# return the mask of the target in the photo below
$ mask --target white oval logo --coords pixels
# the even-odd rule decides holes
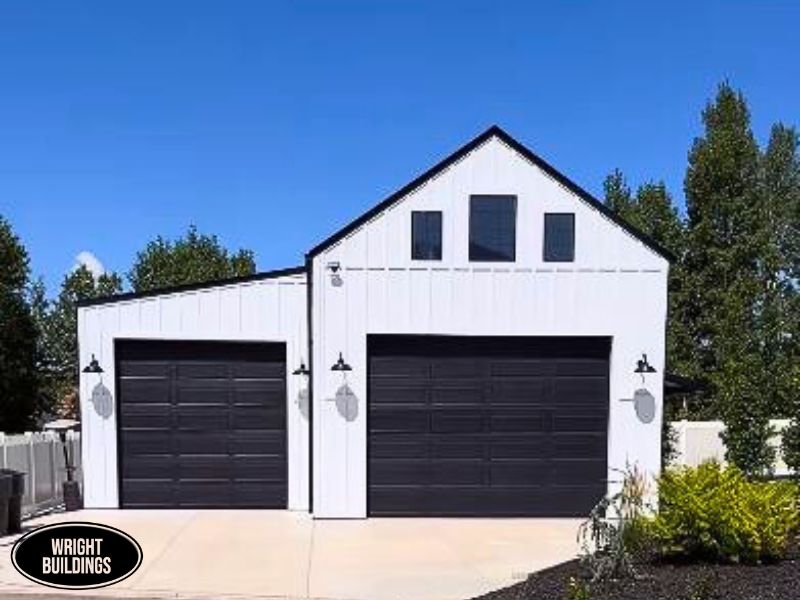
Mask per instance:
[[[11,554],[12,564],[24,576],[30,580],[46,586],[64,589],[92,589],[114,584],[127,578],[140,567],[143,557],[142,549],[135,539],[121,530],[105,525],[87,522],[68,522],[44,526],[27,533],[14,544]]]

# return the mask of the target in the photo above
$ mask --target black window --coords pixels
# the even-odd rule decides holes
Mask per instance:
[[[441,260],[442,256],[442,213],[438,211],[414,211],[412,214],[412,259],[417,260]]]
[[[570,262],[574,261],[575,246],[575,223],[574,214],[570,213],[552,213],[550,214],[545,214],[544,229],[544,260],[548,262]]]
[[[477,195],[470,197],[469,243],[469,260],[474,261],[515,261],[516,231],[516,196],[497,196]]]

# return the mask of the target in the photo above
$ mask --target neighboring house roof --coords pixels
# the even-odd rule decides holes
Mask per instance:
[[[289,268],[260,272],[248,275],[189,284],[178,285],[139,292],[130,292],[83,300],[77,303],[77,307],[85,307],[127,300],[131,300],[197,290],[276,278],[286,276],[303,274],[307,271],[303,265]]]
[[[311,249],[306,256],[313,257],[339,241],[425,183],[439,174],[493,137],[496,137],[542,170],[548,175],[644,244],[654,252],[671,262],[674,261],[674,255],[651,238],[628,223],[592,195],[515,139],[498,126],[494,125],[400,189],[396,191],[372,208]]]
[[[669,373],[665,373],[664,378],[664,396],[670,396],[683,395],[703,391],[706,387],[701,383],[692,379]]]

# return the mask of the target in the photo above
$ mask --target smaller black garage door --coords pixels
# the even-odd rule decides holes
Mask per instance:
[[[372,515],[573,516],[585,516],[606,492],[609,389],[609,338],[562,338],[406,336],[374,335],[368,337],[369,366],[368,427],[368,508]]]
[[[286,508],[287,500],[285,344],[125,340],[116,343],[119,414],[120,503],[122,507],[145,508],[185,507],[200,508],[233,507]]]

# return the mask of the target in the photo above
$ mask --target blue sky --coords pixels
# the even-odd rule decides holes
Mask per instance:
[[[494,122],[500,125],[583,186],[599,195],[604,175],[617,166],[634,182],[663,178],[679,201],[688,148],[700,129],[700,110],[723,78],[744,91],[751,105],[757,137],[764,141],[774,120],[800,124],[800,48],[796,40],[800,2],[594,2],[315,2],[78,2],[5,0],[0,13],[0,213],[8,217],[30,251],[34,274],[43,276],[52,294],[81,251],[94,253],[108,269],[126,271],[138,250],[156,235],[177,236],[192,222],[205,232],[216,233],[227,246],[253,248],[260,270],[300,264],[303,252]]]

